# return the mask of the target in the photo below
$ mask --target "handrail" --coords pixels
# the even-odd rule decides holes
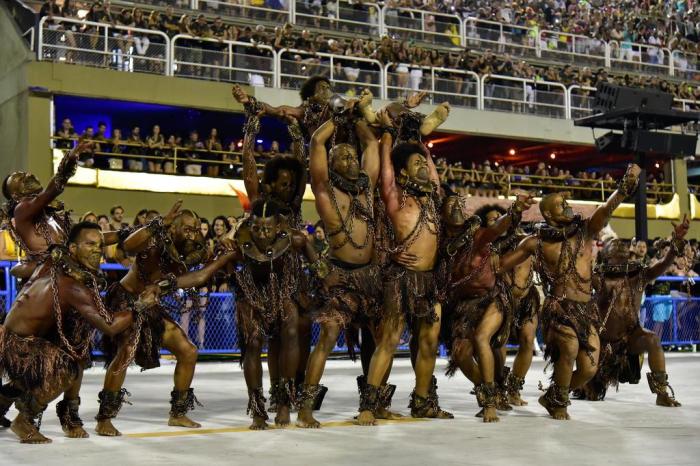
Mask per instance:
[[[291,7],[295,2],[289,2],[288,8],[276,9],[272,8],[253,6],[246,3],[248,2],[242,2],[238,4],[231,3],[230,1],[214,0],[201,1],[204,4],[209,5],[213,4],[231,9],[237,12],[246,11],[258,12],[268,14],[272,13],[276,15],[283,16],[286,12],[287,20],[291,23],[293,22],[292,7]],[[197,10],[204,10],[204,6],[201,7],[198,0],[195,5],[193,1],[190,9]]]
[[[188,34],[177,34],[170,39],[171,58],[172,57],[171,67],[173,74],[176,67],[179,64],[210,69],[245,72],[251,74],[262,74],[271,76],[270,87],[275,87],[275,83],[277,79],[278,69],[276,65],[277,61],[277,53],[272,46],[244,42],[192,36]],[[216,65],[211,63],[200,63],[181,60],[176,59],[176,53],[177,41],[182,39],[226,45],[228,49],[228,59],[227,64]],[[233,49],[234,45],[236,47],[243,47],[247,49],[264,50],[268,51],[271,55],[270,57],[250,56],[255,59],[268,59],[272,65],[270,70],[262,70],[259,68],[252,68],[233,66],[235,56],[240,58],[241,54],[234,54]],[[202,52],[213,53],[209,49]],[[189,47],[182,47],[189,50]]]
[[[426,22],[425,19],[426,15],[430,15],[436,18],[449,18],[455,20],[455,22],[443,22],[440,24],[453,24],[459,27],[458,33],[459,35],[460,46],[465,46],[465,25],[459,15],[408,8],[398,7],[390,8],[387,4],[382,7],[383,28],[385,34],[389,34],[390,30],[409,32],[416,32],[420,34],[435,36],[446,38],[451,42],[453,36],[448,31],[440,32],[437,27],[438,21],[435,21],[436,27],[436,31],[426,31],[425,26]],[[391,14],[387,14],[388,11],[396,11],[399,18],[398,13],[408,13],[420,16],[421,29],[417,30],[412,27],[405,27],[397,25],[388,25],[387,18],[396,16]]]
[[[294,5],[295,9],[295,24],[299,23],[298,18],[310,18],[319,23],[327,23],[344,25],[363,26],[369,31],[367,35],[381,36],[383,33],[382,8],[376,3],[366,2],[362,2],[362,5],[367,7],[366,16],[367,14],[367,20],[350,19],[343,17],[343,12],[351,12],[356,15],[358,13],[347,0],[337,1],[337,15],[333,16],[327,15],[327,16],[312,14],[299,10],[297,4],[302,3],[298,0],[290,0],[290,4]],[[372,24],[369,20],[369,7],[376,9],[376,24]],[[298,25],[305,26],[310,25],[305,23]],[[306,5],[311,2],[302,2]],[[341,6],[344,3],[349,6]],[[376,27],[376,31],[372,30]]]
[[[487,99],[484,87],[488,79],[496,79],[505,81],[520,82],[523,86],[523,100],[518,100],[495,97],[488,97],[489,100],[504,102],[512,102],[552,108],[562,108],[564,111],[564,119],[570,119],[570,111],[567,90],[565,86],[561,83],[547,81],[534,79],[528,79],[516,77],[493,74],[488,74],[483,76],[481,80],[482,94],[485,108]],[[537,86],[550,86],[562,89],[564,107],[554,104],[535,101],[531,103],[527,101],[527,97],[525,89],[528,84],[532,85],[534,89]]]
[[[164,74],[169,77],[171,69],[169,65],[171,57],[170,56],[169,39],[166,34],[158,30],[148,29],[119,25],[113,25],[109,23],[95,22],[77,19],[61,17],[53,17],[45,16],[40,21],[38,26],[39,30],[37,56],[37,60],[43,60],[44,45],[44,26],[49,19],[61,23],[78,24],[85,28],[91,26],[97,29],[103,28],[105,32],[104,37],[104,49],[100,51],[93,49],[88,49],[51,44],[45,45],[51,48],[56,49],[71,50],[102,54],[107,55],[111,54],[108,30],[128,31],[130,33],[140,33],[144,35],[152,36],[156,35],[161,37],[165,46],[165,56],[163,60],[156,58],[144,56],[138,56],[140,60],[164,62],[166,66]]]
[[[541,53],[544,52],[552,54],[569,55],[575,58],[582,57],[590,59],[602,60],[604,65],[609,65],[609,48],[607,42],[592,37],[569,33],[559,31],[547,30],[539,30],[538,37],[538,45],[541,49]],[[583,42],[588,43],[598,41],[602,47],[602,54],[580,53],[577,49],[577,43]],[[553,49],[548,46],[542,49],[542,45],[545,41],[545,38],[551,35],[556,41],[556,45]],[[567,39],[566,43],[569,43],[568,38],[571,42],[571,50],[560,50],[558,46],[562,37]]]
[[[675,49],[671,51],[670,64],[672,66],[671,75],[674,76],[678,76],[682,73],[686,73],[688,75],[688,79],[695,79],[700,73],[698,66],[700,63],[700,55],[691,52]],[[687,58],[688,56],[693,57],[693,66],[689,67]],[[676,58],[681,54],[686,61],[685,66],[682,66],[683,62],[680,58]]]
[[[329,69],[329,78],[332,83],[336,83],[369,87],[379,89],[378,97],[384,98],[385,92],[385,84],[382,64],[378,60],[362,57],[358,57],[350,55],[340,55],[321,52],[312,52],[289,48],[285,48],[278,51],[276,55],[277,82],[275,87],[282,88],[282,76],[300,78],[308,76],[288,73],[283,73],[282,66],[283,54],[290,53],[312,57],[325,58],[330,60]],[[353,61],[367,63],[377,66],[377,73],[379,76],[379,83],[369,83],[357,81],[351,81],[338,79],[334,77],[334,66],[336,61]]]

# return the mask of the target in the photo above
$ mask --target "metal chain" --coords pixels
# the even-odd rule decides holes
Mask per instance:
[[[349,242],[354,249],[364,249],[368,247],[370,239],[374,236],[375,227],[373,216],[374,209],[373,204],[372,191],[371,187],[365,191],[367,202],[366,206],[362,205],[359,199],[359,195],[354,195],[350,194],[351,200],[347,216],[343,217],[335,192],[336,188],[329,182],[330,201],[341,224],[339,228],[328,232],[329,238],[337,235],[341,232],[345,234],[345,239],[338,245],[333,248],[338,249],[344,246]],[[367,226],[367,230],[362,244],[355,242],[352,236],[355,217],[364,220]],[[358,214],[358,209],[360,214],[364,212],[364,218]]]

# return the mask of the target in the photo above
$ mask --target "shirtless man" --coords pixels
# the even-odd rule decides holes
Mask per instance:
[[[311,183],[315,196],[316,207],[325,228],[330,247],[327,260],[314,266],[323,277],[322,300],[323,306],[318,312],[317,320],[322,328],[319,340],[309,359],[297,426],[316,429],[321,424],[313,418],[312,413],[317,398],[324,387],[319,384],[328,357],[335,345],[341,329],[350,324],[355,324],[372,326],[381,307],[381,276],[379,267],[372,263],[374,251],[374,227],[373,194],[379,175],[378,142],[363,119],[356,123],[356,134],[364,149],[361,170],[355,148],[348,144],[340,144],[333,147],[328,158],[325,144],[336,130],[334,120],[327,120],[314,134],[311,141],[310,160]],[[392,388],[383,382],[379,390],[385,399],[378,416],[387,417]]]
[[[279,155],[265,163],[261,180],[258,175],[258,169],[253,150],[260,127],[260,118],[256,111],[260,111],[262,105],[248,105],[246,109],[248,114],[244,130],[244,139],[242,151],[243,177],[246,193],[251,202],[261,199],[275,200],[288,208],[287,220],[294,229],[303,229],[301,207],[307,181],[307,177],[304,139],[297,120],[289,115],[286,119],[292,142],[293,156]],[[308,312],[311,305],[312,285],[303,270],[299,270],[298,274],[303,279],[300,290],[301,294],[299,302],[305,312],[300,312],[298,329],[300,354],[296,378],[297,385],[302,385],[311,343],[311,319]],[[277,412],[280,372],[278,363],[279,361],[280,341],[272,338],[268,344],[268,356],[267,360],[271,385],[270,390],[270,412]]]
[[[115,310],[132,310],[137,296],[150,285],[158,285],[164,293],[172,293],[179,289],[198,287],[207,282],[215,272],[226,265],[233,256],[233,252],[225,250],[216,258],[199,270],[187,272],[188,268],[207,261],[206,251],[197,240],[201,238],[199,220],[195,214],[187,210],[180,211],[181,201],[178,201],[164,218],[157,217],[147,224],[133,232],[123,243],[125,252],[136,255],[135,262],[121,281],[110,286],[105,299],[108,306]],[[108,365],[103,388],[99,395],[100,408],[96,418],[97,422],[96,433],[105,436],[117,436],[121,435],[111,422],[117,415],[128,392],[122,388],[128,365],[134,360],[143,370],[159,367],[159,354],[162,346],[175,356],[174,388],[171,394],[171,409],[168,425],[173,426],[197,428],[201,425],[187,418],[186,413],[193,408],[196,401],[191,385],[197,358],[197,349],[179,325],[171,319],[166,309],[158,305],[139,317],[127,331],[114,338],[103,338],[103,348]]]
[[[608,222],[614,210],[635,191],[639,178],[640,168],[636,165],[630,165],[617,190],[587,219],[575,216],[567,201],[566,193],[555,193],[544,196],[540,203],[540,210],[546,223],[539,226],[535,234],[524,239],[516,249],[502,258],[501,265],[504,269],[522,262],[531,255],[535,255],[535,267],[544,284],[546,297],[543,313],[543,328],[546,346],[545,357],[551,359],[554,365],[554,372],[551,384],[539,401],[554,419],[563,420],[570,419],[566,409],[570,405],[569,392],[581,387],[591,379],[597,371],[600,346],[595,308],[596,304],[592,299],[592,248],[594,239]]]
[[[439,178],[431,157],[422,144],[404,143],[393,147],[393,134],[397,132],[390,127],[391,122],[387,115],[380,116],[384,131],[381,138],[380,191],[394,236],[393,254],[403,254],[402,264],[392,263],[385,269],[384,304],[379,333],[380,337],[371,361],[365,389],[361,396],[358,424],[374,426],[381,385],[392,360],[406,321],[419,342],[415,365],[416,383],[409,406],[413,417],[432,417],[449,418],[453,416],[441,410],[438,404],[434,371],[440,328],[441,309],[439,287],[436,278],[440,224],[438,209],[440,200],[438,192]],[[446,119],[450,107],[438,106],[443,111],[442,122]]]
[[[599,280],[597,291],[598,315],[601,326],[600,336],[602,351],[600,359],[600,368],[595,377],[581,390],[583,397],[592,400],[603,400],[608,387],[617,385],[621,382],[638,383],[641,374],[640,355],[648,352],[650,372],[646,375],[651,392],[657,395],[656,404],[660,406],[677,407],[681,404],[666,390],[670,387],[665,367],[665,357],[659,338],[655,333],[641,327],[638,316],[644,290],[648,284],[663,274],[671,265],[676,257],[683,256],[684,239],[688,231],[689,221],[685,216],[679,225],[673,224],[674,229],[671,247],[662,260],[651,266],[632,260],[628,245],[625,241],[614,239],[607,244],[602,252],[601,261],[596,268]]]
[[[452,359],[448,368],[448,375],[458,367],[468,376],[472,376],[478,403],[482,410],[478,415],[483,417],[483,422],[495,422],[499,420],[496,411],[497,407],[502,409],[508,404],[503,402],[499,406],[496,382],[502,383],[500,369],[504,366],[501,357],[501,349],[507,341],[512,321],[511,293],[500,274],[507,271],[499,267],[498,256],[494,254],[494,243],[504,235],[513,234],[521,219],[523,211],[535,203],[528,194],[519,194],[509,210],[501,214],[497,207],[490,205],[482,207],[470,219],[464,216],[462,197],[450,192],[443,205],[442,214],[446,235],[444,248],[448,286],[449,318],[451,325]],[[472,347],[478,362],[478,375],[472,367]]]
[[[75,172],[79,155],[93,146],[87,142],[80,142],[76,148],[64,155],[54,176],[44,189],[34,174],[23,172],[14,172],[4,179],[2,189],[7,202],[5,209],[8,217],[7,225],[10,232],[19,246],[26,254],[26,259],[15,266],[11,272],[17,279],[27,280],[38,266],[49,257],[51,245],[65,245],[71,225],[70,217],[65,211],[62,202],[57,199],[64,189],[69,179]],[[79,395],[82,379],[82,368],[74,384],[64,394],[65,405],[79,403]],[[115,244],[126,236],[128,230],[104,233],[105,246]],[[0,421],[4,420],[4,415],[10,408],[12,402],[0,395]],[[87,433],[79,426],[74,428],[63,424],[64,429],[70,430],[72,436],[87,437]],[[59,412],[59,417],[62,421],[66,418]],[[76,410],[74,414],[79,421]]]
[[[298,273],[302,253],[313,263],[316,257],[312,242],[308,241],[305,234],[290,227],[285,217],[286,207],[273,200],[259,198],[252,204],[250,216],[241,224],[235,235],[236,248],[229,268],[235,276],[236,294],[236,315],[239,331],[242,337],[242,361],[249,399],[247,412],[253,417],[250,430],[265,430],[268,426],[262,384],[262,368],[261,355],[265,339],[280,339],[280,346],[278,366],[281,375],[276,395],[278,402],[275,423],[282,428],[290,424],[290,410],[295,400],[295,377],[298,366],[299,346],[297,333],[298,325],[298,308],[297,297],[300,279]]]
[[[100,297],[97,274],[102,256],[103,238],[99,226],[93,223],[83,222],[74,226],[69,233],[67,247],[55,246],[23,288],[13,305],[4,327],[0,326],[0,375],[5,374],[11,381],[2,391],[10,389],[15,392],[13,397],[19,413],[10,427],[23,443],[49,443],[51,440],[42,435],[36,422],[51,401],[74,384],[82,372],[82,367],[89,361],[94,328],[106,335],[114,336],[131,326],[133,315],[131,311],[113,313],[105,308]],[[66,437],[83,437],[82,423],[78,415],[79,398],[60,401],[57,408]],[[136,299],[134,310],[138,316],[146,307],[155,304],[157,294],[150,290]]]

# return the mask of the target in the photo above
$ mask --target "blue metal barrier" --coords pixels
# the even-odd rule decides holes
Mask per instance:
[[[167,308],[173,309],[173,319],[180,323],[191,339],[198,347],[201,354],[240,353],[239,336],[235,316],[235,297],[233,293],[208,293],[201,302],[198,297],[191,298],[183,295],[177,300],[171,298]],[[700,297],[648,296],[640,309],[640,321],[644,327],[656,332],[664,345],[700,344]],[[0,289],[0,306],[9,311],[10,307],[16,296],[16,282],[9,272],[16,262],[0,261],[1,276],[4,280]],[[333,352],[347,352],[345,336],[342,331]],[[118,264],[102,264],[101,269],[106,272],[115,271],[126,271],[126,268]],[[314,323],[312,327],[312,344],[315,345],[320,335],[320,326]],[[658,281],[685,282],[685,277],[663,276]],[[400,349],[407,350],[409,333],[407,329],[402,336]],[[442,357],[446,355],[445,348],[441,346],[440,353]]]

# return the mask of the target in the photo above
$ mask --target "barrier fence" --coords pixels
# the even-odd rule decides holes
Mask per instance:
[[[305,79],[316,74],[326,75],[338,92],[350,96],[359,95],[362,88],[369,88],[377,98],[394,99],[419,89],[429,92],[432,103],[447,101],[456,106],[469,108],[531,114],[547,117],[571,119],[590,114],[595,88],[577,85],[567,87],[560,83],[509,76],[479,75],[470,71],[396,63],[384,64],[374,59],[329,53],[311,52],[286,48],[276,51],[273,47],[246,42],[212,39],[179,34],[171,38],[159,31],[55,17],[51,21],[45,16],[38,25],[37,56],[39,60],[67,62],[128,72],[139,72],[245,84],[253,86],[299,89]],[[611,59],[613,64],[628,65],[644,73],[658,73],[659,69],[674,69],[670,51],[641,45],[637,49],[615,48],[617,52]],[[548,49],[548,53],[569,54],[573,60],[598,59],[597,46],[578,35],[564,41],[558,33],[547,40],[557,40],[557,48]],[[489,23],[488,33],[476,32],[477,39],[507,32],[500,23]],[[684,73],[694,73],[692,66],[698,59],[690,54],[684,54]],[[696,109],[696,102],[676,99],[678,109]],[[518,34],[519,39],[529,44],[528,35]],[[640,57],[655,56],[654,60],[646,62]],[[515,27],[507,26],[511,34]],[[675,61],[682,60],[677,53]]]
[[[240,353],[240,342],[235,316],[235,295],[231,293],[215,293],[186,295],[182,293],[163,299],[163,305],[171,311],[171,317],[182,326],[199,350],[200,354]],[[646,298],[640,310],[640,321],[644,327],[657,333],[664,345],[677,345],[700,344],[700,297],[672,296],[650,296]],[[0,261],[0,266],[4,280],[0,287],[0,303],[8,312],[17,294],[15,281],[9,272],[16,262]],[[102,271],[116,281],[127,269],[119,264],[102,264]],[[341,332],[333,352],[347,352],[347,346],[344,333]],[[320,328],[315,322],[312,327],[312,346],[319,340]],[[407,350],[409,334],[405,329],[400,342],[399,350]],[[660,277],[658,281],[685,282],[686,277]],[[447,354],[443,345],[440,349],[441,356]]]

